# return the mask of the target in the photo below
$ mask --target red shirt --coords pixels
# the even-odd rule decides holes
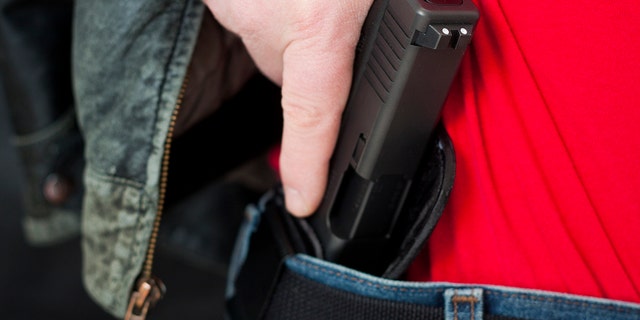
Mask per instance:
[[[464,60],[443,114],[443,119],[455,145],[457,158],[457,176],[449,203],[425,250],[408,275],[413,280],[492,284],[539,289],[640,302],[640,6],[636,0],[602,1],[520,1],[478,0],[481,16],[471,47]]]

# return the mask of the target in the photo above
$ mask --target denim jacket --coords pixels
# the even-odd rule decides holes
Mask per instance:
[[[255,70],[239,39],[227,33],[212,20],[201,0],[177,0],[105,1],[86,0],[76,2],[74,22],[73,77],[79,123],[84,136],[86,165],[84,173],[85,190],[81,227],[85,286],[93,299],[115,316],[123,317],[136,279],[141,273],[155,233],[154,222],[163,209],[164,180],[172,135],[189,124],[174,120],[178,111],[188,119],[195,113],[209,112],[227,96],[234,93]],[[202,41],[201,55],[194,53],[200,33]],[[197,111],[189,105],[208,103]],[[206,25],[213,31],[200,32]],[[194,61],[197,54],[203,63]],[[206,77],[208,86],[202,87]],[[210,17],[205,23],[203,16]]]

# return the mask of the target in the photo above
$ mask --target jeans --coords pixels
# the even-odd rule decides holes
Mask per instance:
[[[380,307],[389,315],[376,319],[418,319],[404,315],[423,312],[413,312],[394,313],[403,308],[431,308],[430,319],[472,320],[492,319],[640,319],[640,304],[553,292],[488,285],[444,283],[440,282],[413,282],[393,280],[376,277],[303,254],[290,254],[285,257],[277,277],[278,281],[272,288],[267,303],[262,309],[262,317],[267,319],[300,318],[310,319],[309,314],[315,319],[371,319],[357,312],[368,312],[379,305],[393,305],[392,308]],[[262,227],[260,223],[268,200],[272,195],[267,194],[258,206],[250,206],[246,212],[246,219],[241,229],[228,275],[227,299],[231,301],[237,294],[236,281],[246,259],[251,253],[250,238]],[[364,308],[353,308],[348,304],[365,301],[368,305]],[[259,270],[267,270],[266,266],[260,266]],[[306,315],[299,315],[303,308]],[[325,299],[318,303],[313,299]],[[343,315],[346,311],[354,314]],[[256,290],[254,285],[248,290]]]
[[[302,276],[334,288],[357,294],[381,299],[444,307],[446,319],[466,319],[481,320],[485,313],[513,318],[538,319],[640,319],[640,305],[631,303],[566,294],[488,285],[471,285],[435,282],[423,283],[390,280],[374,277],[305,255],[296,255],[286,259],[285,264],[288,269]]]

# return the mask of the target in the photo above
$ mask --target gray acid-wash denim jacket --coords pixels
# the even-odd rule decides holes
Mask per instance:
[[[85,140],[86,167],[84,172],[85,194],[83,203],[82,228],[83,269],[85,286],[92,298],[113,315],[121,318],[125,313],[134,284],[142,269],[159,203],[162,163],[174,111],[178,104],[185,104],[181,112],[189,114],[198,113],[184,101],[178,101],[185,78],[189,72],[189,84],[186,90],[198,97],[181,99],[208,103],[197,108],[210,112],[226,96],[234,93],[255,70],[239,40],[226,32],[212,20],[201,0],[155,0],[111,1],[81,0],[76,3],[74,22],[73,72],[78,118]],[[213,31],[199,32],[207,24]],[[210,22],[203,22],[208,13]],[[194,61],[199,54],[201,62]]]

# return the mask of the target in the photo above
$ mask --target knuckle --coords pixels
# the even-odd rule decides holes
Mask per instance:
[[[292,129],[297,131],[302,130],[314,129],[322,127],[327,118],[327,111],[307,99],[290,97],[288,98],[283,98],[283,116],[285,121],[290,127]]]

